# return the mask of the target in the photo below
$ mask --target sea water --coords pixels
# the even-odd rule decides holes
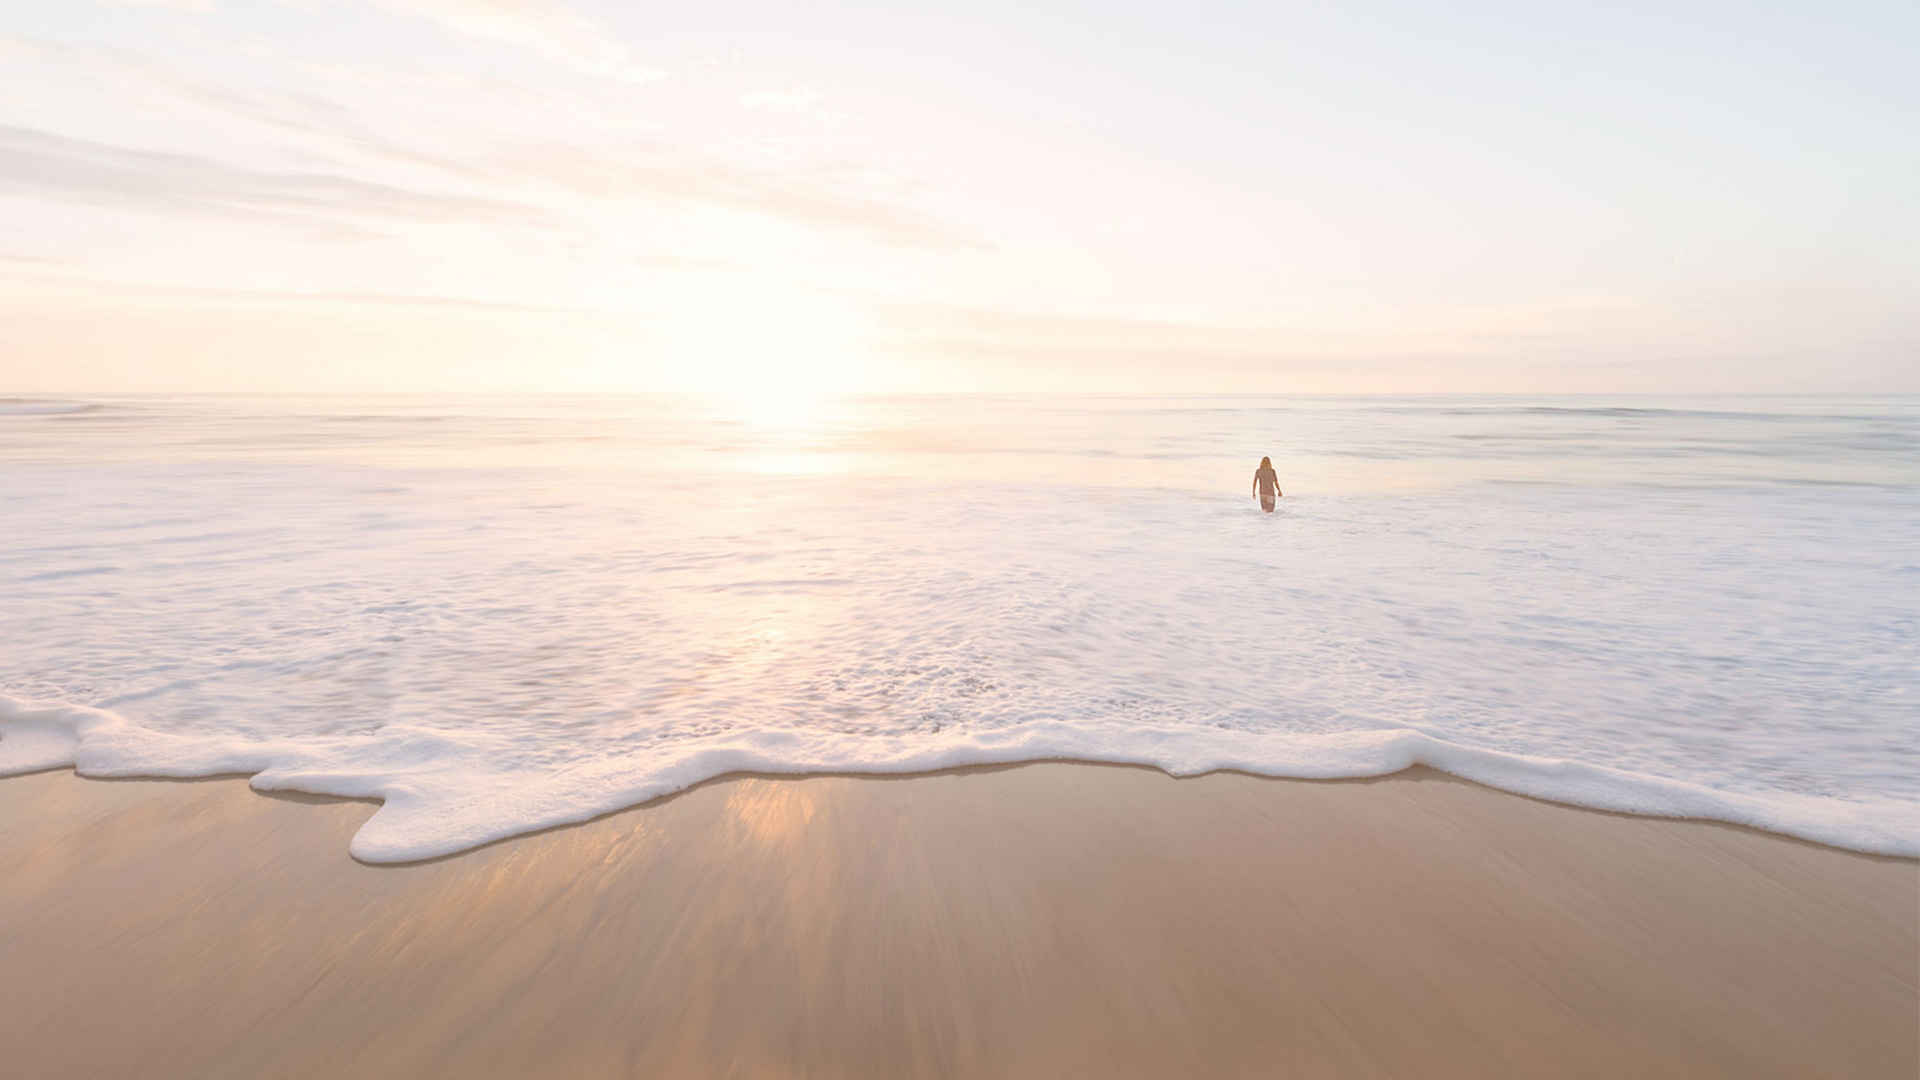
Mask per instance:
[[[1515,792],[1607,809],[1727,820],[1871,852],[1920,852],[1920,398],[1140,397],[673,398],[669,397],[130,397],[0,398],[0,776],[72,764],[85,776],[252,775],[254,787],[383,799],[351,846],[366,861],[414,860],[619,809],[734,770],[896,772],[1051,758],[1141,763],[1182,776],[1226,768],[1289,777],[1372,777],[1421,763]],[[1260,456],[1272,455],[1286,496],[1269,515],[1249,495]]]

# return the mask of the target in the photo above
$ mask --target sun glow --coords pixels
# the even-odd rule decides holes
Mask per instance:
[[[679,383],[692,389],[741,398],[751,419],[776,421],[807,412],[806,405],[824,396],[856,391],[867,372],[866,327],[856,308],[838,297],[799,286],[743,277],[716,277],[675,293],[662,310],[653,330],[659,352]]]

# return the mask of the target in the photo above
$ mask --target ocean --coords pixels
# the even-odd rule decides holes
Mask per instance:
[[[1920,855],[1920,397],[760,397],[372,395],[0,397],[0,776],[76,764],[83,776],[251,775],[255,788],[383,799],[351,847],[366,862],[411,861],[621,809],[733,771],[895,773],[1049,758],[1136,763],[1184,776],[1225,768],[1282,777],[1369,777],[1421,763],[1508,791],[1603,809],[1724,820],[1868,852]],[[1269,515],[1249,495],[1260,456],[1271,454],[1286,496]]]

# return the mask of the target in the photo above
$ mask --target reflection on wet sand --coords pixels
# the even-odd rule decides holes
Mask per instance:
[[[756,842],[769,847],[791,840],[813,820],[817,806],[811,792],[800,785],[748,778],[731,785],[725,805],[734,823]]]
[[[339,854],[372,809],[367,803],[259,797],[239,781],[97,783],[57,772],[0,781],[0,1043],[21,1076],[534,1075],[1543,1075],[1574,1063],[1596,1075],[1913,1076],[1915,862],[1860,856],[1727,826],[1606,815],[1508,796],[1422,770],[1375,782],[1303,783],[1225,774],[1179,781],[1145,769],[1046,764],[906,778],[730,778],[633,811],[420,865],[364,867]]]

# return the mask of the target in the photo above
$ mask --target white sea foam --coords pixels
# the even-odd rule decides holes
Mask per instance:
[[[386,399],[281,403],[123,399],[82,417],[28,412],[0,424],[0,491],[10,522],[0,561],[0,775],[72,764],[89,776],[250,774],[255,786],[383,800],[352,846],[367,861],[414,860],[627,807],[730,771],[895,773],[1053,757],[1320,778],[1384,775],[1419,763],[1522,794],[1629,812],[1733,821],[1858,850],[1920,855],[1920,704],[1915,695],[1920,523],[1914,407],[1898,402],[1583,405],[1407,399],[1330,404],[1021,400],[868,403],[821,415],[733,415],[683,404]],[[1271,518],[1244,499],[1253,449],[1273,452],[1289,497]]]
[[[1510,792],[1594,808],[1645,815],[1707,819],[1748,825],[1823,843],[1877,853],[1920,856],[1920,817],[1912,803],[1896,800],[1851,801],[1795,795],[1751,796],[1572,761],[1498,752],[1455,744],[1410,729],[1369,730],[1295,736],[1134,728],[1120,740],[1065,723],[1029,723],[976,736],[933,738],[914,744],[760,731],[687,743],[666,756],[605,759],[555,773],[515,773],[487,769],[485,749],[429,730],[388,731],[381,737],[306,743],[225,743],[146,732],[111,714],[81,707],[38,705],[0,697],[0,776],[71,764],[90,777],[187,777],[251,773],[253,788],[382,800],[383,805],[352,839],[351,854],[368,863],[405,862],[441,856],[530,831],[583,821],[679,791],[711,778],[737,772],[903,774],[967,766],[1063,759],[1152,766],[1178,777],[1231,769],[1271,777],[1318,779],[1378,777],[1422,764]]]

